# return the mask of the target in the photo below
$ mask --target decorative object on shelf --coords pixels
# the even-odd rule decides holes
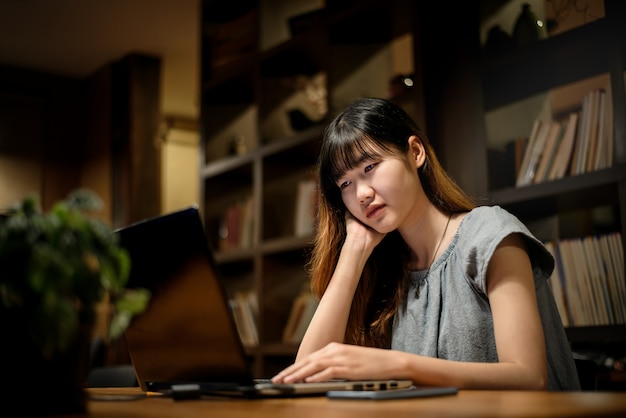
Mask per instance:
[[[244,136],[240,134],[235,134],[232,138],[230,142],[230,155],[244,155],[247,151],[247,147]]]
[[[605,16],[604,4],[604,0],[570,0],[566,1],[560,0],[545,0],[546,20],[546,25],[547,33],[551,36],[562,33],[597,20]]]
[[[326,76],[323,72],[312,76],[301,75],[292,78],[287,81],[288,85],[294,89],[295,93],[291,102],[292,108],[287,111],[288,116],[291,126],[294,131],[301,131],[310,127],[323,120],[328,111],[327,99]]]
[[[546,37],[546,35],[543,21],[539,20],[528,3],[523,3],[521,11],[516,21],[513,32],[513,38],[518,48],[524,48],[533,44]]]
[[[306,114],[299,109],[292,109],[287,112],[291,126],[294,131],[302,131],[309,128],[317,123],[308,118]]]
[[[514,50],[516,45],[512,37],[498,25],[495,25],[490,28],[484,48],[485,55],[488,57],[496,56]]]
[[[77,190],[69,195],[67,199],[56,203],[48,214],[41,212],[36,197],[28,197],[0,218],[0,328],[3,333],[0,345],[0,368],[2,375],[0,390],[3,394],[2,412],[12,416],[86,413],[86,393],[84,389],[89,357],[89,348],[96,317],[96,306],[108,296],[114,310],[110,322],[109,337],[115,339],[123,333],[133,316],[143,312],[151,295],[144,289],[124,289],[130,269],[130,257],[117,243],[117,236],[103,221],[90,217],[88,213],[99,209],[102,203],[98,196],[88,190]],[[37,396],[33,397],[32,386],[36,385]]]

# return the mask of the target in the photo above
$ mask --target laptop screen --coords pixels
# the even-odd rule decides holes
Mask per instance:
[[[125,334],[130,356],[141,387],[146,391],[146,382],[153,381],[165,382],[180,381],[229,382],[246,383],[251,381],[251,372],[229,308],[227,297],[219,277],[197,208],[192,207],[140,222],[118,230],[121,245],[129,252],[132,265],[127,287],[146,287],[153,293],[147,311],[133,319]]]

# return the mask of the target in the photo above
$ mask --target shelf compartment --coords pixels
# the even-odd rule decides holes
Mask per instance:
[[[251,248],[254,244],[254,207],[255,203],[253,197],[252,178],[253,164],[246,164],[224,173],[212,177],[204,178],[202,185],[204,192],[205,201],[203,206],[204,222],[210,244],[218,251],[237,248]]]
[[[249,103],[255,99],[255,94],[254,80],[255,74],[252,69],[256,60],[248,57],[236,61],[227,67],[222,69],[212,77],[209,81],[205,81],[202,86],[202,99],[205,105],[227,105]]]
[[[202,35],[202,72],[202,79],[208,79],[229,69],[235,68],[237,63],[254,56],[258,50],[257,40],[258,28],[258,17],[256,9],[252,4],[245,5],[237,10],[233,8],[231,12],[225,13],[218,7],[212,7],[204,2],[202,16],[203,20]],[[229,8],[222,5],[222,9]]]
[[[262,53],[260,60],[260,65],[261,77],[266,78],[282,78],[301,74],[312,75],[325,68],[327,61],[326,45],[327,41],[326,33],[318,28],[298,35]]]
[[[239,291],[244,292],[254,290],[254,260],[251,258],[228,259],[223,257],[219,258],[216,256],[220,278],[228,294],[232,296],[235,292]]]
[[[206,105],[202,112],[203,128],[201,133],[202,137],[204,164],[208,164],[226,157],[245,154],[258,148],[259,140],[257,126],[257,106],[247,103],[236,105],[210,106]]]
[[[298,172],[284,173],[283,177],[275,179],[270,182],[266,180],[265,184],[263,197],[262,240],[267,241],[282,238],[294,237],[297,233],[297,217],[296,213],[300,198],[299,193],[299,182],[305,180],[311,180],[310,168],[301,168]],[[313,206],[310,211],[313,212]],[[303,195],[302,199],[306,199]]]
[[[607,141],[612,141],[615,157],[619,143],[614,122],[611,130],[604,122],[613,121],[613,116],[605,116],[615,114],[620,98],[614,100],[611,88],[611,79],[608,72],[551,89],[490,111],[485,114],[485,121],[488,162],[489,190],[516,185],[517,171],[523,168],[517,166],[529,151],[526,145],[522,148],[520,144],[528,144],[532,129],[539,120],[543,126],[553,122],[560,124],[566,122],[572,113],[576,113],[578,117],[575,130],[574,145],[570,153],[576,155],[576,149],[580,147],[581,133],[585,132],[582,119],[586,110],[585,105],[594,92],[603,91],[604,102],[607,109],[606,114],[596,109],[594,115],[598,117],[594,133],[610,132],[597,141],[594,150],[607,149]],[[584,164],[579,169],[589,172],[606,166],[606,160],[596,162],[599,166]],[[540,160],[535,163],[536,170],[544,157],[543,152],[547,152],[551,155],[555,152],[548,147],[546,141]],[[544,173],[545,177],[540,177],[542,181],[547,181],[547,174],[551,166]],[[591,151],[579,155],[594,155]],[[569,166],[564,174],[570,176]],[[595,97],[601,97],[597,93]]]
[[[260,153],[264,156],[263,165],[263,171],[264,181],[269,182],[282,178],[288,173],[295,173],[298,175],[314,175],[314,166],[317,160],[321,144],[321,125],[308,132],[308,135],[304,135],[300,137],[293,137],[282,142],[274,144],[264,148]]]
[[[259,85],[259,115],[262,140],[265,144],[278,141],[282,138],[292,136],[310,127],[324,118],[327,112],[327,40],[324,32],[318,29],[308,31],[288,40],[262,54]]]
[[[375,0],[368,0],[359,2],[327,1],[327,7],[329,18],[329,30],[331,42],[335,44],[363,44],[388,42],[393,38],[409,31],[409,20],[412,4],[407,0],[394,0],[383,2]]]
[[[481,75],[484,99],[484,109],[488,111],[555,87],[571,83],[603,73],[609,72],[616,53],[613,37],[624,36],[623,31],[614,34],[606,17],[583,26],[537,43],[530,47],[518,50],[484,62]]]
[[[305,252],[302,248],[263,256],[263,280],[262,291],[263,297],[262,308],[264,325],[262,332],[264,342],[277,343],[282,341],[283,332],[291,310],[293,302],[300,293],[309,289],[308,276],[305,269]]]
[[[288,238],[305,233],[305,225],[301,221],[305,218],[299,218],[297,213],[306,214],[298,211],[299,203],[304,208],[311,204],[311,213],[313,213],[314,196],[308,195],[301,195],[307,188],[301,188],[301,181],[314,182],[316,176],[314,167],[319,151],[320,143],[316,134],[298,139],[294,144],[281,143],[264,149],[264,155],[262,173],[264,186],[262,199],[263,205],[262,242],[284,238]]]
[[[327,76],[325,71],[310,75],[304,74],[281,78],[266,78],[261,81],[259,105],[260,130],[261,140],[264,145],[282,141],[306,133],[309,129],[321,124],[328,112],[327,85]]]

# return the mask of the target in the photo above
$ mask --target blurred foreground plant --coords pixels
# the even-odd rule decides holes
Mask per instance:
[[[73,192],[65,200],[57,202],[47,214],[39,209],[37,197],[27,197],[0,218],[0,314],[26,325],[32,340],[41,350],[45,358],[66,350],[76,338],[80,326],[94,326],[96,313],[96,305],[108,294],[113,306],[113,315],[110,323],[109,338],[115,339],[122,335],[132,318],[144,311],[151,295],[147,289],[125,289],[130,270],[130,259],[128,253],[118,245],[117,236],[108,225],[87,214],[101,208],[102,202],[96,194],[88,190],[81,189]]]

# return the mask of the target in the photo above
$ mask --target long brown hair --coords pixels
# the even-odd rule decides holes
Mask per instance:
[[[408,150],[408,138],[414,134],[422,141],[426,155],[426,162],[420,169],[419,174],[425,193],[434,206],[446,213],[465,212],[475,207],[473,200],[454,182],[441,166],[427,137],[405,111],[393,102],[378,98],[362,98],[353,102],[329,124],[325,131],[318,160],[319,188],[318,225],[311,256],[308,263],[312,289],[319,297],[323,295],[333,274],[346,235],[345,224],[345,207],[336,181],[343,173],[355,167],[365,158],[386,154],[405,157]],[[345,342],[354,344],[377,347],[388,347],[391,339],[391,321],[406,293],[409,272],[406,267],[411,250],[396,230],[387,235],[375,249],[367,262],[353,299],[345,335]]]

